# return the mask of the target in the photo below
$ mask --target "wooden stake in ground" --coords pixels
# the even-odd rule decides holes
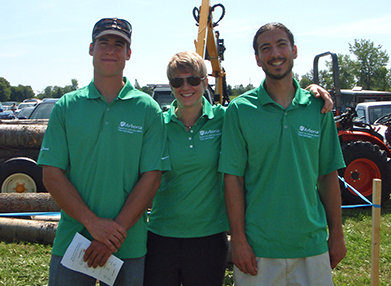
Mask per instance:
[[[379,257],[380,235],[380,226],[381,204],[381,180],[377,179],[373,180],[372,211],[372,245],[371,268],[371,286],[379,286]]]

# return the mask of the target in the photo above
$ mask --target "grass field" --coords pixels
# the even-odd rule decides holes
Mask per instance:
[[[371,239],[372,227],[372,223],[371,208],[362,208],[358,209],[343,209],[343,223],[347,248],[348,252],[345,258],[333,272],[335,285],[370,285],[371,261],[371,251],[372,243]],[[391,201],[387,201],[383,207],[381,213],[380,238],[380,285],[391,285]]]
[[[361,208],[357,209],[343,209],[343,222],[348,253],[346,257],[333,272],[335,285],[339,286],[352,285],[350,286],[370,285],[371,259],[371,231],[372,225],[371,208]],[[8,243],[0,242],[0,285],[15,286],[36,286],[47,285],[49,264],[51,247],[37,244],[23,243]],[[391,285],[391,202],[389,201],[383,206],[382,210],[380,240],[380,285]],[[232,285],[232,269],[230,266],[226,272],[226,285]]]

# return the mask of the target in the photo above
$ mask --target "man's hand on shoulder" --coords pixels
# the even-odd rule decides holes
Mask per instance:
[[[312,94],[316,97],[320,97],[324,99],[325,103],[321,111],[321,113],[326,113],[332,110],[334,103],[329,92],[320,86],[315,84],[311,84],[305,89],[311,91]]]

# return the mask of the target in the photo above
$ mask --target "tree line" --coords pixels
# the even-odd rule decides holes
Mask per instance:
[[[389,62],[389,56],[385,50],[382,50],[382,45],[375,46],[375,44],[369,40],[361,39],[356,39],[353,44],[349,44],[349,50],[350,54],[346,55],[342,54],[338,54],[338,61],[340,85],[341,89],[351,89],[357,86],[359,86],[366,90],[391,91],[391,69],[386,69]],[[319,71],[319,78],[320,84],[328,90],[333,88],[333,69],[331,61],[326,61],[326,69]],[[312,70],[301,77],[300,84],[303,88],[314,82],[313,81],[314,71]],[[295,73],[295,78],[299,80],[299,76]]]
[[[389,62],[389,56],[385,50],[382,50],[382,45],[376,45],[369,40],[361,39],[356,39],[353,44],[349,44],[349,49],[350,55],[338,54],[340,86],[343,89],[351,89],[356,86],[360,86],[364,89],[373,90],[391,91],[391,69],[386,69]],[[77,89],[79,84],[76,79],[71,79],[71,84],[63,87],[55,86],[48,86],[43,91],[36,95],[30,86],[22,86],[24,85],[13,86],[4,78],[0,76],[0,102],[11,101],[21,102],[25,99],[34,97],[39,99],[48,98],[59,98],[64,94]],[[332,61],[326,61],[326,70],[319,70],[319,75],[320,85],[329,90],[333,88],[333,84]],[[229,97],[234,97],[254,88],[252,84],[245,86],[241,84],[233,86],[227,84],[227,90]],[[295,73],[294,76],[300,83],[301,87],[305,88],[313,82],[314,72],[312,70],[301,76]],[[148,86],[140,86],[136,78],[134,87],[151,95],[152,93],[152,88]]]
[[[54,86],[50,86],[46,87],[43,91],[36,95],[35,94],[31,86],[17,85],[19,86],[11,86],[9,82],[3,77],[0,77],[0,102],[12,101],[21,102],[25,99],[36,98],[40,99],[49,98],[60,98],[64,94],[72,91],[78,89],[78,82],[75,78],[71,80],[71,84],[64,87]]]
[[[25,86],[21,85],[15,86],[11,86],[9,82],[4,78],[0,76],[0,102],[11,101],[15,101],[19,102],[22,101],[27,98],[31,98],[35,95],[31,87],[32,86]]]

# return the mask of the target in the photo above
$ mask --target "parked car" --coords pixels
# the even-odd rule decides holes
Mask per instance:
[[[368,124],[372,124],[378,119],[383,116],[388,114],[391,113],[391,101],[378,101],[376,102],[366,102],[358,103],[355,109],[357,114],[357,117],[356,122],[362,122]]]
[[[18,114],[23,108],[28,107],[33,107],[37,105],[37,102],[33,101],[35,102],[23,102],[18,105],[16,110],[14,112],[15,116],[18,117]]]
[[[37,104],[37,102],[23,102],[19,104],[17,108],[17,110],[20,110],[24,108],[25,107],[36,106]]]
[[[50,117],[50,115],[54,105],[58,100],[58,98],[49,98],[51,99],[47,99],[37,104],[33,110],[28,118],[29,119],[49,119]]]
[[[37,99],[26,99],[22,101],[27,103],[28,102],[39,103],[43,100]]]
[[[16,109],[16,106],[18,106],[18,103],[15,101],[7,101],[0,104],[0,112],[11,110],[11,109],[13,105]]]
[[[152,93],[152,98],[156,100],[163,111],[167,111],[170,107],[171,102],[175,99],[174,95],[172,94],[171,89],[168,84],[163,84],[159,85],[156,85]]]
[[[36,107],[32,106],[27,106],[29,107],[26,107],[20,110],[21,111],[17,114],[18,115],[13,117],[16,117],[18,119],[28,119],[30,115],[34,109]],[[11,119],[13,118],[8,118]]]
[[[14,112],[11,110],[6,110],[1,112],[0,113],[0,119],[10,119],[10,115],[12,117],[11,119],[15,118],[14,116]]]
[[[362,123],[372,127],[377,133],[381,135],[381,139],[383,140],[386,145],[391,143],[387,138],[391,139],[388,131],[390,124],[390,119],[389,121],[391,110],[391,101],[376,101],[374,102],[364,102],[358,103],[355,109],[357,116],[354,121],[357,123]]]
[[[10,110],[13,104],[15,104],[17,107],[18,103],[15,101],[10,101],[6,102],[3,102],[1,108],[2,109],[4,110],[2,111]]]

